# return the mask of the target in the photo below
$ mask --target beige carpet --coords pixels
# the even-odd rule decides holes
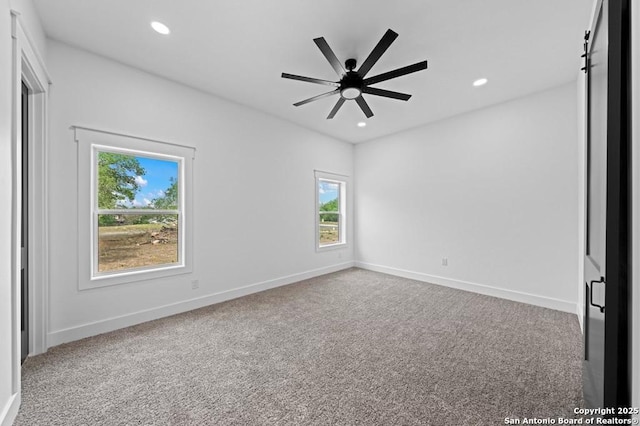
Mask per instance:
[[[581,387],[581,336],[576,316],[569,314],[358,269],[351,269],[50,349],[48,353],[27,360],[23,372],[23,402],[15,425],[480,425],[503,425],[505,417],[570,417],[574,407],[583,405]]]

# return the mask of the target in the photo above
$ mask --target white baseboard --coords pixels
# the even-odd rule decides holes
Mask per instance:
[[[494,287],[481,284],[458,280],[417,272],[363,262],[357,260],[354,265],[359,268],[401,277],[430,283],[462,290],[486,295],[519,302],[575,314],[576,310],[576,303],[537,295]]]
[[[353,267],[355,262],[351,261],[290,275],[252,284],[237,288],[146,310],[94,322],[49,333],[47,341],[50,347],[131,326],[161,318],[185,312],[259,292]]]
[[[7,402],[0,413],[0,426],[11,426],[15,420],[16,416],[17,416],[21,401],[21,396],[19,392],[12,395]]]

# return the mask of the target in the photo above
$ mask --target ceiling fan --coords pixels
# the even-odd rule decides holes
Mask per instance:
[[[368,119],[374,115],[362,95],[367,94],[407,101],[412,95],[371,87],[370,85],[422,70],[427,69],[427,60],[371,77],[365,78],[369,71],[399,35],[389,28],[382,38],[357,71],[354,71],[357,63],[356,59],[350,58],[345,61],[345,68],[322,36],[313,40],[341,79],[337,82],[283,73],[282,78],[291,79],[336,87],[332,91],[308,98],[292,105],[299,106],[339,93],[340,97],[326,119],[333,118],[346,100],[355,100]]]

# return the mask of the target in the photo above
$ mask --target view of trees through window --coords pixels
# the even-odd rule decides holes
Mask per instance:
[[[97,272],[119,271],[144,267],[172,264],[179,262],[178,227],[180,215],[179,204],[179,161],[124,154],[115,152],[99,151],[96,160],[97,181],[96,196],[97,210],[96,215],[98,235],[98,259]]]
[[[318,189],[319,201],[319,240],[320,246],[334,244],[341,242],[340,229],[340,183],[320,180]]]

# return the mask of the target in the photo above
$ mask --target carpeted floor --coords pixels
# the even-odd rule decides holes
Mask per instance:
[[[575,315],[357,269],[351,269],[53,348],[45,354],[27,360],[24,367],[22,405],[15,425],[439,425],[505,425],[505,418],[572,416],[573,408],[583,405],[581,386],[581,335]]]

